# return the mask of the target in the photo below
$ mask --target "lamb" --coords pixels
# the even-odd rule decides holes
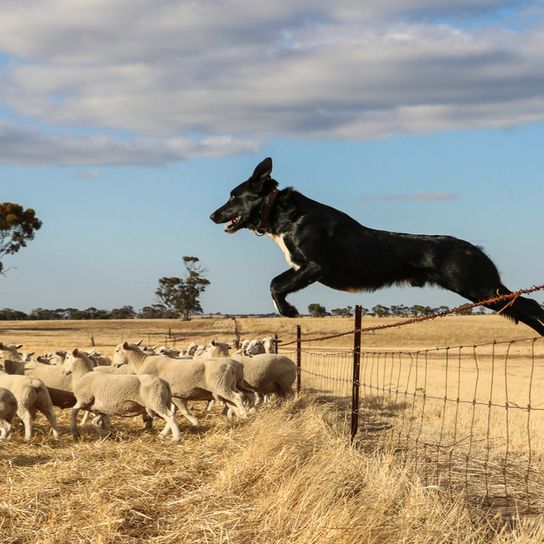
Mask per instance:
[[[266,353],[270,353],[277,354],[278,348],[278,343],[280,342],[278,339],[271,336],[266,336],[262,341],[265,352]]]
[[[62,366],[64,362],[67,352],[63,350],[59,350],[55,352],[49,352],[42,356],[37,357],[37,362],[54,366]]]
[[[273,354],[260,354],[252,357],[236,356],[234,358],[243,364],[244,379],[247,385],[259,395],[264,395],[275,393],[281,398],[291,398],[294,394],[292,387],[296,379],[297,371],[296,366],[292,360],[285,356]]]
[[[71,380],[68,376],[64,375],[62,366],[45,364],[40,362],[33,362],[26,365],[24,370],[24,374],[30,377],[39,378],[46,386],[50,396],[53,405],[62,409],[69,408],[75,404],[76,400],[72,391]]]
[[[22,355],[18,351],[24,344],[5,344],[2,342],[0,342],[0,360],[8,359],[14,361],[22,361]]]
[[[227,357],[231,348],[229,344],[216,341],[217,340],[212,340],[209,346],[208,346],[200,357],[208,358]],[[195,354],[195,358],[197,358]]]
[[[24,440],[29,442],[32,436],[34,420],[36,416],[36,411],[39,411],[46,416],[51,426],[54,438],[57,438],[59,433],[56,427],[56,420],[53,410],[52,402],[47,389],[43,382],[38,379],[25,376],[7,374],[5,371],[0,371],[0,387],[10,390],[17,400],[17,415],[23,421],[25,430]]]
[[[150,415],[157,414],[167,422],[160,435],[164,436],[171,430],[173,441],[179,441],[180,437],[179,429],[174,418],[174,412],[170,407],[172,403],[172,397],[170,389],[167,383],[156,376],[143,373],[136,375],[106,375],[93,371],[94,366],[89,357],[77,348],[68,353],[64,366],[64,374],[71,375],[72,386],[76,399],[76,403],[72,409],[71,424],[72,437],[76,440],[81,437],[77,426],[77,414],[81,408],[102,416],[108,416],[103,420],[106,425],[106,432],[109,428],[109,416],[115,416],[132,417],[146,412]]]
[[[235,405],[237,414],[241,417],[245,417],[247,413],[243,396],[236,386],[237,378],[236,364],[228,358],[188,360],[181,365],[178,360],[163,356],[147,356],[136,346],[125,342],[116,347],[113,360],[116,367],[131,362],[136,368],[138,374],[147,373],[158,376],[168,382],[170,386],[174,403],[193,426],[198,426],[198,421],[190,412],[187,405],[187,400],[210,400],[214,398]]]
[[[260,354],[265,353],[265,349],[263,341],[254,339],[248,343],[243,354],[247,356],[252,356]]]
[[[12,421],[17,413],[17,400],[11,391],[0,386],[0,441],[8,439],[11,433]]]
[[[109,357],[105,356],[94,350],[93,350],[89,352],[88,351],[88,355],[93,362],[95,367],[101,366],[105,366],[107,367],[111,366],[111,360]]]

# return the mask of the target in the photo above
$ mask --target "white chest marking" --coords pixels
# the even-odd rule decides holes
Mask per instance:
[[[295,264],[291,259],[291,255],[285,243],[282,235],[273,235],[268,233],[266,234],[276,242],[283,253],[287,262],[292,268],[296,270],[300,269],[300,265]]]

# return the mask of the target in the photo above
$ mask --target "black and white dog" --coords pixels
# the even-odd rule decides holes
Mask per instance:
[[[437,285],[454,292],[474,302],[510,293],[501,281],[496,267],[481,249],[465,241],[449,236],[408,234],[377,230],[365,227],[343,212],[312,200],[291,188],[277,190],[278,182],[271,178],[272,158],[266,158],[255,169],[251,177],[232,190],[228,202],[213,213],[210,218],[216,223],[228,223],[224,231],[231,234],[242,228],[247,228],[259,234],[265,234],[276,240],[291,267],[273,279],[270,286],[272,297],[281,315],[293,317],[299,312],[286,301],[286,296],[316,282],[341,291],[370,291],[395,284],[407,284],[412,286]],[[544,310],[533,300],[519,296],[513,302],[491,303],[488,307],[505,315],[517,322],[521,321],[544,336]]]

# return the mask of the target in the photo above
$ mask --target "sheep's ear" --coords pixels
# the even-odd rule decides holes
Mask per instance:
[[[72,350],[72,354],[74,357],[78,357],[79,356],[79,352],[78,348],[76,348]]]
[[[136,346],[140,346],[142,344],[143,340],[142,339],[135,344]]]
[[[4,345],[3,342],[0,342],[0,349],[4,349]]]
[[[128,350],[130,349],[130,344],[129,346],[128,342],[125,341],[123,344],[123,349]]]
[[[59,350],[55,352],[55,354],[61,357],[64,357],[67,353],[67,352],[63,350]],[[48,353],[47,355],[49,355]]]
[[[211,343],[212,346],[216,346],[216,341],[214,340],[212,340]]]
[[[16,344],[15,347],[15,349],[19,349],[24,346],[23,345],[23,344]]]
[[[27,353],[27,356],[30,357],[36,353],[34,352],[31,352]]]
[[[153,350],[155,350],[159,347],[158,343],[157,345],[151,346],[152,351]]]

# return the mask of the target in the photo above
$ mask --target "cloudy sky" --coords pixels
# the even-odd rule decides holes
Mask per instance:
[[[274,243],[243,231],[230,237],[208,219],[210,213],[225,201],[231,187],[247,178],[262,157],[274,157],[274,176],[283,186],[292,185],[310,197],[346,211],[367,226],[392,230],[455,235],[485,247],[512,290],[544,281],[544,253],[541,239],[544,195],[544,1],[386,0],[379,2],[304,0],[267,2],[199,0],[7,0],[0,3],[0,199],[35,208],[45,225],[25,250],[4,260],[9,272],[0,279],[0,307],[110,307],[151,304],[159,276],[182,274],[181,255],[197,255],[208,269],[212,284],[203,300],[205,311],[273,312],[268,292],[269,280],[287,266]],[[291,298],[302,308],[315,301],[330,307],[360,303],[455,304],[461,298],[435,289],[393,289],[356,297],[313,286]]]

